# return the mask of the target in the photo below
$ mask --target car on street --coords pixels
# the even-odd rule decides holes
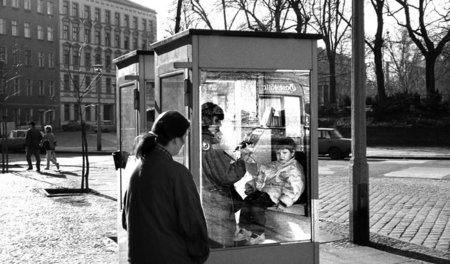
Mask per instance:
[[[318,141],[319,151],[318,149],[320,155],[328,155],[332,159],[343,159],[349,156],[351,152],[351,138],[344,138],[338,130],[334,128],[318,128]]]
[[[8,147],[8,151],[15,152],[24,152],[25,150],[25,141],[27,130],[23,129],[20,129],[16,130],[11,130],[8,134],[6,140],[4,139],[6,138],[1,138],[0,143],[1,148],[4,142],[5,142]],[[45,149],[41,148],[41,153],[45,153]],[[43,132],[40,133],[43,135]]]

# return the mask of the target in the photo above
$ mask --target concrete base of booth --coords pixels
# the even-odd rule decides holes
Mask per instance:
[[[221,249],[211,251],[207,264],[243,264],[241,263],[250,264],[254,263],[257,264],[271,264],[275,263],[280,264],[314,264],[319,263],[319,244],[315,242],[306,242],[304,243],[274,244],[269,244],[254,246],[249,246],[237,248]]]

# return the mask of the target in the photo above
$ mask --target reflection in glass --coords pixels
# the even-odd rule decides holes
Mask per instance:
[[[307,198],[309,173],[308,166],[310,158],[309,147],[309,139],[306,134],[309,124],[310,84],[309,71],[234,72],[202,71],[201,76],[200,98],[202,119],[202,200],[212,248],[228,247],[294,241],[311,241],[311,220],[309,212],[310,202]],[[240,218],[243,222],[252,218],[252,224],[259,232],[241,228],[247,223],[239,223]],[[260,210],[262,207],[262,212],[248,217],[248,211]],[[257,200],[256,204],[249,210],[249,200]],[[268,186],[277,186],[278,192],[272,192]],[[248,191],[251,184],[256,192]]]

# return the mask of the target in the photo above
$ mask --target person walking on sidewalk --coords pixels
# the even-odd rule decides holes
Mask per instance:
[[[198,192],[191,173],[187,168],[173,159],[184,145],[190,124],[188,120],[177,111],[169,111],[161,114],[156,121],[151,132],[143,136],[137,145],[136,155],[141,161],[132,172],[129,184],[125,195],[122,219],[122,224],[128,233],[128,263],[204,263],[209,255],[207,228]]]
[[[45,170],[49,170],[50,162],[52,162],[57,168],[58,171],[59,169],[59,164],[56,159],[55,150],[56,142],[56,138],[53,132],[52,131],[52,126],[48,125],[46,126],[45,127],[45,133],[42,140],[42,145],[46,151],[46,166]]]
[[[26,170],[32,170],[33,168],[31,159],[31,155],[34,155],[36,162],[36,168],[37,172],[40,172],[40,143],[43,137],[41,133],[35,126],[35,123],[36,122],[32,121],[29,123],[30,127],[27,131],[25,141],[26,158],[28,165],[28,169]]]

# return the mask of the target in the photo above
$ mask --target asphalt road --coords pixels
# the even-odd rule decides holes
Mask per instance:
[[[369,173],[369,177],[409,178],[420,179],[427,179],[448,180],[447,184],[450,184],[450,160],[431,160],[409,159],[368,159]],[[349,172],[349,168],[350,160],[332,160],[325,158],[321,158],[319,161],[319,175],[324,176],[329,176],[333,175],[338,176],[347,176]]]

